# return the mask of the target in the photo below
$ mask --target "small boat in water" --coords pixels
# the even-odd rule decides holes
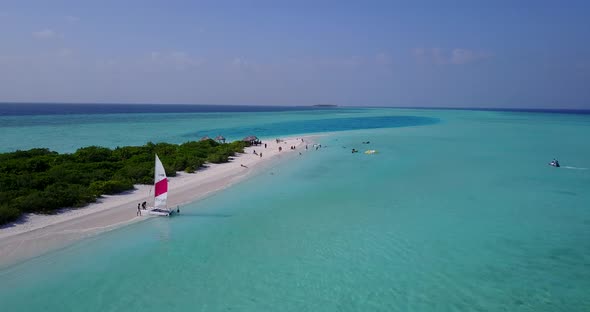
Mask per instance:
[[[559,160],[554,159],[548,164],[551,166],[556,167],[560,167],[560,165],[558,161]]]

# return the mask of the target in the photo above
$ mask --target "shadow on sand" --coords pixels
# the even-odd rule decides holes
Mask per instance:
[[[0,225],[0,229],[5,229],[9,228],[26,223],[28,220],[29,219],[28,214],[23,214],[15,221],[2,225]]]

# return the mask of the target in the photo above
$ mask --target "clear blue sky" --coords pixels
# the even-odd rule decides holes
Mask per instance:
[[[242,1],[154,1],[144,0],[90,1],[49,1],[3,0],[0,4],[0,101],[146,103],[301,105],[324,103],[347,105],[400,106],[590,108],[590,1]]]

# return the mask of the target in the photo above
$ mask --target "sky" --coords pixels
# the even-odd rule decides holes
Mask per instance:
[[[0,0],[0,102],[145,103],[284,105],[332,104],[354,106],[574,108],[590,109],[590,1],[584,1],[305,1],[207,1],[153,0],[53,1]]]

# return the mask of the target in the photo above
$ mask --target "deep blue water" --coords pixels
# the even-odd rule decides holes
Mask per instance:
[[[573,114],[586,115],[590,114],[590,109],[569,109],[553,108],[549,109],[535,108],[504,108],[482,107],[417,107],[395,107],[398,108],[420,109],[435,110],[458,110],[479,111],[502,112],[540,113],[563,114]]]
[[[305,106],[278,106],[244,105],[209,105],[169,104],[99,104],[89,103],[85,104],[79,103],[0,103],[0,116],[57,115],[88,114],[117,114],[140,113],[212,113],[216,112],[220,113],[227,112],[277,112],[300,111],[316,111],[331,110],[335,108],[327,107]],[[497,111],[512,112],[543,113],[576,114],[580,114],[585,115],[590,114],[590,109],[558,109],[516,108],[479,108],[475,107],[471,108],[435,107],[391,107],[404,109],[451,110]],[[354,110],[356,107],[338,107],[338,109],[349,109]]]
[[[315,110],[324,110],[330,108],[309,106],[264,106],[242,105],[193,105],[171,104],[78,104],[56,103],[0,103],[0,116],[53,115],[90,114],[110,114],[133,113],[172,113],[217,112],[271,112],[292,111]]]
[[[185,134],[184,137],[189,138],[194,138],[199,135],[204,136],[214,137],[221,133],[229,137],[236,138],[248,133],[255,134],[259,136],[267,137],[289,135],[308,133],[315,133],[369,129],[392,128],[413,126],[430,125],[438,123],[439,119],[435,118],[415,116],[379,116],[375,117],[360,117],[338,118],[330,118],[314,120],[307,120],[289,121],[270,123],[238,127],[231,127],[212,129],[208,131],[201,131]]]

